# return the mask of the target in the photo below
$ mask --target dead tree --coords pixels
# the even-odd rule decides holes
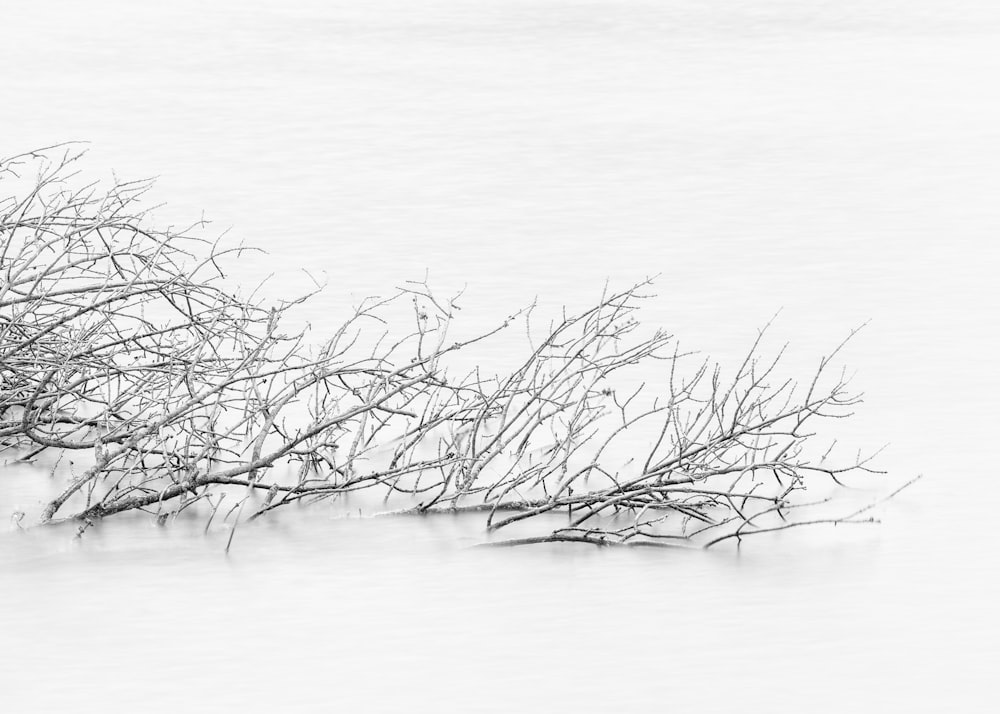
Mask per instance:
[[[82,184],[74,170],[83,155],[65,146],[0,160],[0,180],[23,188],[0,204],[0,450],[27,460],[46,450],[87,453],[87,464],[46,507],[40,518],[92,520],[134,510],[164,519],[193,507],[213,518],[227,497],[226,517],[244,521],[288,506],[362,492],[409,500],[405,513],[480,512],[489,533],[512,533],[505,543],[571,541],[598,544],[709,544],[809,522],[865,520],[859,512],[842,518],[795,518],[810,502],[800,496],[814,479],[870,470],[867,458],[839,465],[807,451],[813,422],[844,417],[858,401],[841,374],[827,381],[836,349],[803,387],[779,378],[779,359],[763,360],[758,339],[733,377],[679,352],[673,337],[661,331],[643,336],[635,315],[650,281],[602,297],[596,306],[553,323],[517,368],[504,375],[452,374],[451,355],[528,318],[530,307],[469,341],[448,340],[456,302],[438,300],[424,283],[411,284],[385,299],[366,299],[338,329],[318,340],[306,332],[285,333],[286,313],[298,300],[270,304],[224,289],[224,264],[234,250],[199,237],[200,224],[183,231],[153,229],[140,203],[150,183]],[[626,368],[651,364],[669,371],[669,388],[650,403],[638,389],[622,399],[613,380]],[[615,448],[652,423],[655,439],[625,463],[615,463]],[[413,307],[410,327],[386,325],[387,314],[408,301]]]

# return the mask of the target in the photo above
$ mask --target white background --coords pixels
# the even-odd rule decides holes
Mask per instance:
[[[994,711],[998,654],[995,420],[1000,204],[1000,14],[991,2],[918,0],[907,2],[460,0],[166,3],[4,3],[0,57],[0,155],[74,139],[93,141],[85,166],[95,178],[158,176],[156,220],[163,225],[206,217],[272,255],[239,268],[249,285],[273,270],[273,295],[302,289],[304,266],[330,283],[305,316],[319,334],[358,298],[425,275],[444,294],[467,286],[462,320],[488,326],[537,296],[542,312],[595,301],[607,279],[617,287],[660,274],[643,320],[724,361],[740,353],[777,309],[776,344],[792,342],[788,371],[803,374],[851,329],[872,320],[845,355],[867,397],[845,434],[866,450],[890,442],[873,494],[922,472],[925,479],[879,511],[883,524],[861,530],[798,531],[717,553],[642,553],[575,549],[466,550],[479,533],[462,522],[341,521],[296,513],[245,531],[228,559],[217,540],[124,518],[73,542],[64,528],[0,536],[0,709],[7,711],[232,711],[850,711]],[[33,505],[35,475],[11,465],[0,471],[1,515]],[[503,361],[503,346],[481,353],[485,367]]]

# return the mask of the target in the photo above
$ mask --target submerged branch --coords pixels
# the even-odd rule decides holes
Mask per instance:
[[[0,182],[33,171],[37,179],[25,194],[0,200],[0,452],[74,451],[94,458],[43,510],[42,522],[74,517],[85,522],[129,511],[150,511],[160,517],[206,507],[210,525],[226,493],[242,493],[229,513],[241,514],[250,499],[263,496],[247,517],[255,518],[287,506],[364,491],[403,501],[387,511],[396,514],[481,513],[487,531],[513,534],[502,545],[557,542],[636,546],[707,545],[809,524],[869,522],[861,510],[839,518],[796,515],[810,505],[800,495],[816,479],[873,472],[867,456],[833,464],[829,451],[812,454],[813,423],[848,416],[861,397],[850,392],[844,374],[830,374],[834,349],[799,389],[792,380],[775,379],[782,355],[763,359],[760,334],[732,376],[681,351],[672,336],[660,331],[643,335],[635,316],[651,280],[602,295],[595,306],[555,321],[541,335],[530,330],[531,307],[463,342],[448,339],[458,300],[439,300],[425,283],[411,283],[387,298],[367,300],[314,348],[312,334],[283,332],[288,311],[305,297],[269,305],[220,288],[227,251],[195,234],[150,228],[140,203],[148,182],[72,188],[73,167],[83,155],[65,147],[0,160]],[[505,375],[453,374],[454,355],[519,322],[525,323],[532,349]],[[652,363],[668,365],[668,384],[649,400],[643,384],[617,395],[628,369]],[[394,326],[392,313],[411,303],[411,325]]]

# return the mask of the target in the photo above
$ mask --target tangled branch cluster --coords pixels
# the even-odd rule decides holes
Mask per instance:
[[[811,480],[869,468],[861,458],[835,467],[825,455],[809,458],[805,448],[813,421],[846,416],[857,401],[842,375],[827,380],[832,356],[825,358],[804,388],[789,381],[773,384],[779,359],[762,360],[756,343],[732,378],[704,362],[688,371],[672,337],[662,332],[640,338],[634,315],[647,282],[602,298],[595,307],[555,322],[515,369],[500,377],[449,373],[450,356],[527,317],[528,309],[469,341],[448,340],[455,301],[438,301],[425,284],[415,284],[384,300],[369,299],[319,345],[282,330],[293,301],[269,306],[221,288],[226,251],[188,231],[153,230],[140,204],[149,182],[74,187],[80,155],[47,150],[0,160],[0,182],[33,178],[27,190],[0,202],[0,451],[28,460],[45,451],[83,452],[87,464],[43,510],[42,522],[73,517],[85,524],[114,514],[142,510],[164,519],[190,508],[204,509],[209,523],[221,511],[233,524],[285,507],[360,491],[403,499],[402,513],[482,512],[487,530],[508,533],[507,543],[578,541],[599,544],[708,544],[814,521],[794,518],[808,503],[798,496]],[[619,369],[660,360],[669,374],[668,390],[650,403],[639,391],[620,398],[610,379]],[[411,303],[413,323],[402,335],[383,327],[386,311]],[[655,435],[639,454],[629,440],[641,425]],[[623,464],[614,461],[623,443],[632,454]],[[865,521],[859,510],[834,522]]]

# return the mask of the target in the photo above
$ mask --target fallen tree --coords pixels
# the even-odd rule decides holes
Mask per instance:
[[[439,301],[424,283],[414,283],[387,298],[365,300],[340,327],[318,340],[303,331],[286,333],[287,313],[301,299],[271,304],[223,288],[223,267],[234,251],[198,236],[199,225],[183,231],[153,229],[140,203],[150,183],[81,184],[75,169],[83,155],[64,146],[0,160],[0,181],[28,187],[0,202],[0,451],[27,460],[47,451],[74,452],[86,465],[41,512],[42,523],[74,518],[85,525],[122,512],[149,512],[162,520],[190,509],[236,523],[288,507],[360,492],[383,496],[381,511],[397,513],[481,512],[488,533],[509,533],[506,544],[564,541],[598,544],[709,544],[813,522],[869,522],[864,509],[839,517],[797,517],[814,504],[801,495],[817,477],[839,481],[846,472],[871,472],[867,457],[835,465],[828,452],[812,453],[812,423],[847,416],[860,397],[850,392],[843,373],[829,375],[837,347],[802,385],[777,378],[781,355],[764,360],[758,338],[735,373],[725,379],[720,368],[681,353],[668,333],[641,335],[635,314],[650,281],[602,297],[594,307],[556,320],[505,375],[453,374],[452,355],[528,318],[530,307],[470,340],[449,340],[456,301]],[[670,374],[665,391],[650,400],[639,389],[621,397],[613,380],[621,370],[655,362]],[[387,314],[409,303],[413,322],[403,330],[385,323]],[[654,435],[638,454],[631,442],[637,429]],[[624,442],[630,458],[615,461]]]

